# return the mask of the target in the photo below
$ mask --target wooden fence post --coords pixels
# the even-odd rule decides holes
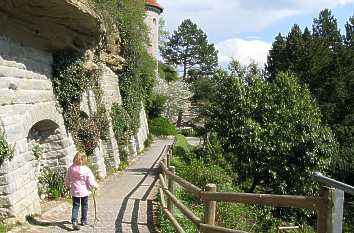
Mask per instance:
[[[175,195],[175,185],[173,179],[169,179],[168,185],[168,189],[171,194],[174,195]],[[174,208],[173,203],[171,199],[172,198],[168,198],[168,200],[167,207],[171,214],[174,214]],[[176,172],[175,173],[175,168],[176,167],[172,166],[168,169],[172,172],[171,173],[175,174]]]
[[[216,211],[216,201],[209,201],[205,203],[205,204],[204,223],[207,224],[211,225],[215,225]],[[206,191],[209,192],[216,192],[217,188],[215,184],[207,184],[206,187]]]
[[[169,150],[166,155],[167,157],[167,168],[170,168],[171,164],[171,156],[169,152]]]
[[[317,233],[335,233],[342,232],[343,212],[343,208],[344,192],[340,190],[333,188],[323,187],[320,192],[320,197],[324,200],[323,204],[318,211],[317,224]]]
[[[162,168],[162,172],[166,185],[168,184],[168,177],[163,169]],[[162,160],[162,162],[167,168],[167,159],[165,156]]]

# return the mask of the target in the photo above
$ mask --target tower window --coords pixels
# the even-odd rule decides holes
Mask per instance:
[[[153,18],[153,22],[155,26],[157,22],[156,18]]]

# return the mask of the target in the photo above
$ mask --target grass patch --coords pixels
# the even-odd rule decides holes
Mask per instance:
[[[162,117],[158,117],[150,120],[149,121],[149,130],[153,135],[158,136],[166,136],[175,135],[177,134],[177,130],[174,124],[170,123],[168,119]]]
[[[9,227],[5,224],[0,224],[0,233],[6,233],[9,229]]]

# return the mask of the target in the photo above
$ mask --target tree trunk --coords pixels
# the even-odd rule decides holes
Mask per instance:
[[[179,127],[180,129],[182,122],[183,112],[181,111],[178,112],[178,117],[176,125],[178,129]]]
[[[249,191],[247,192],[252,193],[254,192],[259,180],[258,176],[256,174],[253,179],[253,181],[252,185],[249,190]]]
[[[186,61],[184,58],[183,67],[183,75],[182,80],[186,81],[187,71],[187,66]]]

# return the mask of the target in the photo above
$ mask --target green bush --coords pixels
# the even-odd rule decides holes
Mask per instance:
[[[177,130],[175,126],[168,121],[168,119],[162,117],[159,117],[149,120],[149,127],[150,133],[151,133],[156,136],[166,136],[175,135],[177,134]]]
[[[3,224],[0,224],[0,233],[4,233],[8,232],[8,228],[7,225]]]
[[[192,137],[197,136],[197,135],[194,129],[190,127],[186,128],[183,128],[179,129],[180,133],[181,134],[187,137]]]
[[[176,135],[176,142],[174,148],[174,158],[172,163],[176,168],[177,175],[183,178],[197,186],[203,188],[209,183],[213,183],[217,185],[217,190],[224,192],[240,192],[240,188],[234,185],[234,178],[231,171],[228,166],[224,165],[227,161],[220,162],[221,156],[217,159],[210,159],[212,155],[207,155],[207,151],[204,150],[205,156],[201,156],[195,153],[188,144],[186,138],[182,135]],[[249,232],[266,233],[277,232],[276,227],[283,223],[282,220],[278,219],[274,216],[274,208],[260,205],[251,205],[236,203],[218,202],[216,221],[217,219],[217,225],[226,227],[231,229],[235,229]],[[176,195],[186,205],[198,216],[203,217],[203,205],[198,198],[178,188]],[[177,216],[178,221],[186,232],[197,232],[188,219],[178,213]],[[162,231],[167,233],[174,232],[167,219],[160,213],[158,214],[162,215],[158,217]],[[313,228],[306,226],[304,230],[293,231],[295,232],[310,233],[314,232]],[[199,149],[197,152],[200,153]]]
[[[159,63],[158,66],[159,75],[160,79],[166,80],[168,82],[177,81],[179,78],[177,72],[175,68],[167,64]]]
[[[13,152],[14,152],[13,148],[8,144],[5,137],[5,133],[0,130],[0,166],[3,163],[5,159],[10,158],[13,156]]]
[[[122,105],[117,104],[113,104],[111,108],[112,125],[116,140],[117,140],[118,144],[123,145],[121,144],[125,145],[128,143],[128,139],[131,133],[130,123],[129,123],[131,119],[128,113]]]
[[[57,199],[61,197],[64,197],[67,193],[67,191],[64,185],[64,180],[65,174],[62,170],[58,169],[53,169],[45,168],[41,173],[39,177],[38,176],[39,191],[39,195],[44,194],[50,199]]]
[[[150,97],[148,106],[147,111],[149,118],[153,118],[160,117],[164,109],[165,104],[167,100],[167,97],[162,95],[154,94],[153,93]]]

